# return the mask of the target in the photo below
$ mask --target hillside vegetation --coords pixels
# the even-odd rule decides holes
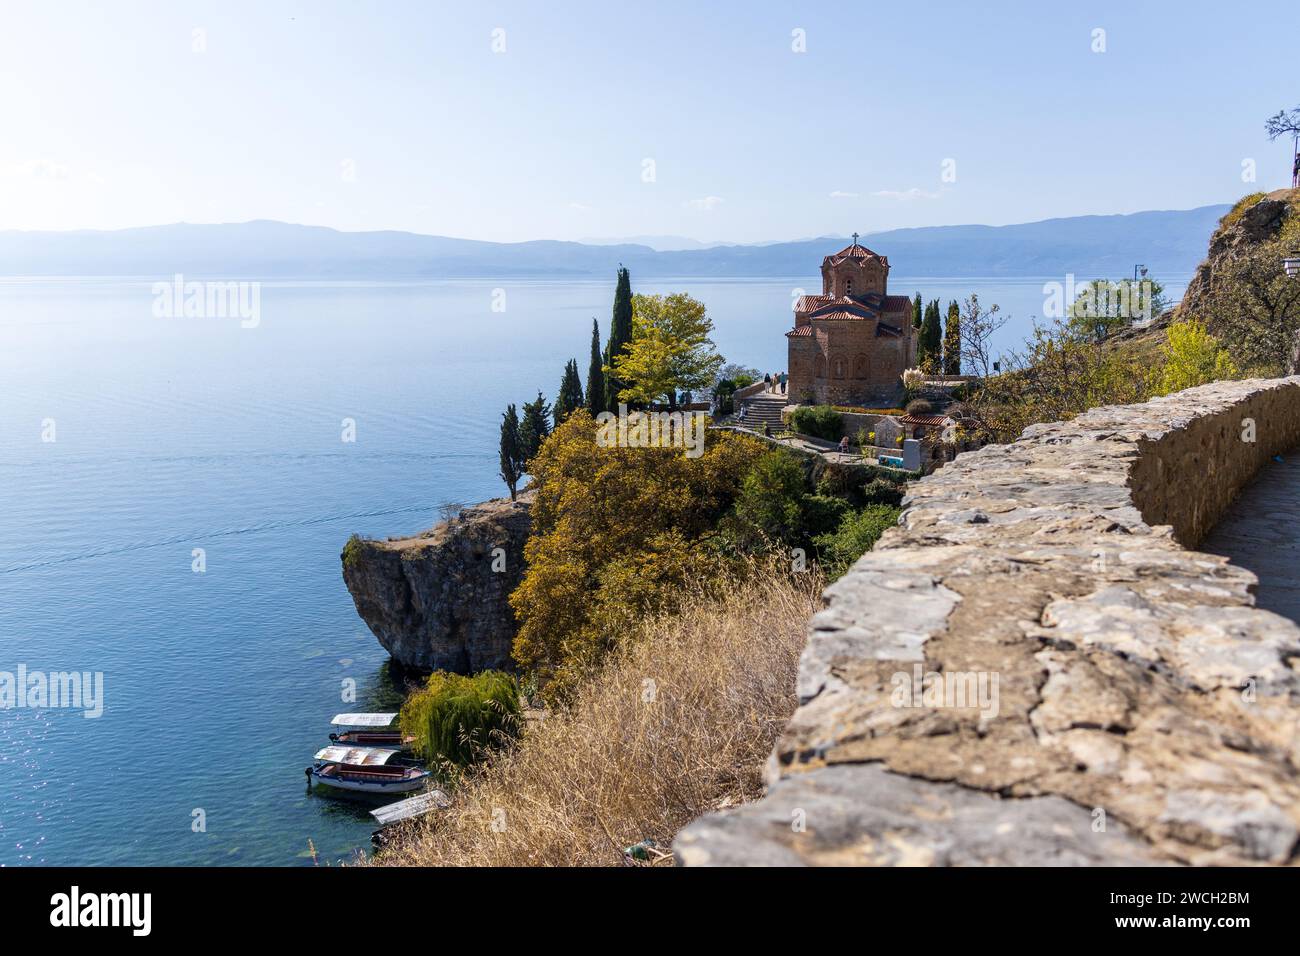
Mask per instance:
[[[571,704],[532,724],[516,746],[471,769],[455,783],[452,808],[406,827],[376,862],[389,865],[460,866],[614,865],[623,862],[623,849],[647,838],[666,848],[679,828],[707,811],[748,801],[760,795],[762,766],[795,706],[795,670],[823,582],[816,573],[790,574],[780,567],[746,574],[712,595],[698,593],[672,613],[645,620],[576,691]]]

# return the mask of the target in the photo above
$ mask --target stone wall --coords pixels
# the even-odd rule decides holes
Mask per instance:
[[[1136,406],[1097,408],[1070,422],[1033,426],[1017,442],[969,452],[911,487],[900,524],[826,592],[826,608],[813,618],[797,684],[800,704],[769,760],[769,794],[751,805],[703,817],[679,833],[674,850],[684,864],[1296,864],[1300,822],[1300,627],[1253,605],[1254,575],[1216,556],[1190,551],[1261,463],[1300,444],[1300,377],[1211,384]]]

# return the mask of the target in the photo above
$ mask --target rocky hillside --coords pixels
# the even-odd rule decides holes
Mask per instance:
[[[462,673],[511,668],[511,648],[517,626],[507,600],[524,573],[523,548],[531,525],[529,496],[521,495],[519,500],[496,499],[464,509],[459,515],[415,537],[381,541],[353,538],[342,551],[342,575],[361,617],[398,664],[420,671],[445,670]]]
[[[1196,318],[1207,311],[1216,277],[1223,269],[1225,262],[1232,256],[1246,254],[1252,249],[1279,239],[1292,220],[1300,217],[1300,190],[1283,189],[1267,194],[1257,193],[1244,197],[1225,215],[1211,237],[1207,255],[1197,268],[1181,303],[1180,314]]]

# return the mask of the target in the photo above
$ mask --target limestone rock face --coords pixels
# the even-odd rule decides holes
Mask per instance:
[[[1200,263],[1181,301],[1179,312],[1183,316],[1196,317],[1202,314],[1204,304],[1212,292],[1216,272],[1227,257],[1246,251],[1251,247],[1276,239],[1288,218],[1295,215],[1300,204],[1300,192],[1280,190],[1247,207],[1238,219],[1227,226],[1218,228],[1211,238],[1206,259]]]
[[[512,668],[510,653],[517,627],[507,598],[520,581],[524,570],[523,549],[531,525],[529,496],[521,495],[518,501],[496,499],[464,509],[458,516],[415,537],[382,541],[363,540],[343,552],[343,576],[360,616],[393,658],[403,666],[422,671],[441,669],[460,673]]]
[[[797,681],[800,703],[768,762],[768,796],[745,807],[703,817],[679,832],[674,851],[684,864],[1294,864],[1300,861],[1300,626],[1254,606],[1254,574],[1194,548],[1264,461],[1300,445],[1300,375],[1292,378],[1215,383],[1135,406],[1095,408],[1070,422],[1032,426],[1016,442],[968,453],[910,487],[900,522],[825,593],[826,608],[813,618]]]

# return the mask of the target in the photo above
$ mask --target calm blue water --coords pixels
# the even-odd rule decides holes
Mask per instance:
[[[344,859],[370,837],[368,807],[308,794],[303,773],[335,712],[392,704],[383,652],[357,616],[340,576],[339,551],[351,532],[377,536],[411,533],[431,524],[442,501],[478,501],[505,491],[495,473],[499,411],[544,389],[553,398],[565,360],[576,356],[585,377],[592,316],[607,330],[613,282],[510,282],[504,313],[491,311],[494,281],[263,284],[260,327],[244,330],[235,319],[158,319],[152,315],[151,280],[0,280],[0,671],[103,671],[105,713],[91,720],[72,710],[0,710],[0,864],[308,864],[310,839],[323,860]],[[819,289],[813,280],[686,280],[637,283],[636,292],[688,291],[707,304],[725,357],[770,371],[783,368],[793,288]],[[1042,280],[893,279],[891,289],[949,300],[974,291],[1016,317],[1002,338],[1012,345],[1042,308]],[[346,677],[360,688],[356,705],[340,701]],[[343,418],[356,420],[356,443],[340,441]],[[194,548],[206,550],[206,573],[191,571]],[[191,831],[196,808],[206,814],[206,832]],[[53,419],[55,442],[41,441],[46,419]]]

